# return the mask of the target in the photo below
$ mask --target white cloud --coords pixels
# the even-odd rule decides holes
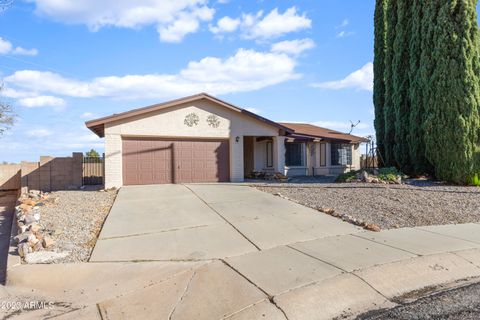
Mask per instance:
[[[311,28],[312,21],[304,14],[298,14],[296,7],[292,7],[280,14],[277,7],[264,16],[263,11],[260,11],[255,14],[244,14],[239,18],[235,19],[228,17],[223,17],[218,21],[216,26],[209,28],[214,33],[224,33],[233,32],[241,28],[242,37],[249,39],[263,40],[276,38],[289,33]]]
[[[91,119],[96,117],[96,115],[90,112],[84,112],[81,116],[81,118],[87,119]]]
[[[255,22],[247,32],[245,37],[255,39],[263,39],[274,38],[288,33],[310,28],[311,28],[311,20],[307,18],[305,14],[298,15],[295,7],[291,7],[282,14],[279,14],[277,8],[273,9],[270,13],[260,20]]]
[[[38,50],[34,48],[30,49],[26,49],[22,47],[17,47],[11,52],[14,54],[21,55],[34,56],[38,55]]]
[[[239,49],[234,55],[226,58],[208,57],[188,63],[187,67],[176,74],[152,74],[98,77],[87,81],[82,81],[64,77],[56,73],[32,70],[26,70],[18,71],[4,78],[5,84],[19,96],[24,95],[51,95],[88,98],[93,97],[107,97],[119,99],[160,98],[185,95],[204,91],[214,94],[221,94],[250,91],[256,90],[290,80],[299,78],[299,74],[295,73],[296,59],[283,53],[261,52],[253,50]]]
[[[168,25],[164,26],[159,26],[157,30],[158,30],[161,40],[167,42],[181,42],[187,34],[196,32],[200,27],[199,20],[205,21],[209,21],[213,18],[214,10],[206,7],[201,7],[192,12],[188,13],[181,13],[178,18],[172,23]]]
[[[348,26],[349,25],[349,21],[348,19],[344,19],[342,22],[337,28],[344,28]]]
[[[7,54],[11,52],[12,50],[12,44],[8,41],[2,38],[0,38],[0,54]]]
[[[319,83],[312,84],[312,87],[337,90],[338,89],[350,88],[354,89],[361,90],[373,91],[373,63],[369,62],[360,69],[353,72],[343,79],[335,81],[331,81]]]
[[[216,26],[210,26],[209,28],[211,32],[215,34],[220,33],[227,33],[236,31],[240,25],[241,21],[240,19],[234,19],[227,16],[226,16],[218,20],[218,21]]]
[[[44,107],[61,107],[65,106],[66,103],[64,99],[52,96],[49,96],[42,95],[38,96],[25,98],[22,98],[18,100],[18,104],[25,107],[29,108]]]
[[[336,27],[335,29],[339,29],[341,30],[337,32],[336,37],[339,38],[344,38],[352,35],[356,33],[355,32],[346,30],[346,29],[349,24],[349,20],[348,19],[344,19],[341,24]]]
[[[272,45],[271,50],[273,52],[282,52],[288,54],[294,55],[298,55],[307,50],[315,47],[315,43],[312,39],[306,38],[307,39],[291,40],[283,41],[276,43]]]
[[[256,108],[250,107],[249,108],[245,108],[245,110],[246,110],[253,113],[258,114],[262,113],[260,112],[262,111]]]
[[[346,131],[348,132],[351,128],[351,122],[333,121],[317,121],[311,124],[325,128],[341,131]],[[370,126],[368,124],[360,122],[359,124],[355,126],[355,129],[368,129]]]
[[[337,33],[336,37],[339,38],[344,38],[350,36],[354,34],[354,32],[348,31],[341,31]]]
[[[8,54],[21,55],[25,55],[34,56],[38,54],[38,50],[34,48],[30,49],[26,49],[21,47],[14,47],[11,42],[7,40],[0,37],[0,54]]]
[[[38,128],[40,129],[33,129],[26,132],[27,136],[34,137],[45,137],[49,136],[53,134],[53,132],[47,129],[43,128]]]
[[[139,28],[150,25],[156,26],[162,41],[173,42],[179,42],[186,34],[196,32],[201,21],[208,21],[212,19],[214,10],[207,6],[208,0],[104,0],[100,1],[96,0],[27,0],[36,4],[36,12],[40,15],[46,16],[68,24],[86,24],[91,31],[96,31],[106,26],[111,26],[125,28]]]

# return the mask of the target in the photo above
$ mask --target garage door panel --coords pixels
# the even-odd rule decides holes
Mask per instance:
[[[210,140],[193,140],[189,141],[181,140],[171,140],[132,138],[124,138],[123,143],[123,173],[125,185],[134,184],[188,183],[194,182],[218,182],[229,181],[229,145],[227,140],[218,141]]]

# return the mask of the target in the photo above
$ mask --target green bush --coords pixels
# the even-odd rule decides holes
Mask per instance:
[[[394,167],[385,167],[383,168],[379,168],[378,173],[378,178],[381,180],[389,182],[394,182],[396,181],[398,176],[403,176],[402,172],[401,172]]]
[[[336,178],[335,182],[340,182],[338,183],[346,182],[350,182],[357,179],[357,173],[361,172],[359,171],[352,171],[345,173],[341,174]]]
[[[476,186],[480,186],[480,173],[479,175],[478,173],[474,175],[471,179],[471,185]]]

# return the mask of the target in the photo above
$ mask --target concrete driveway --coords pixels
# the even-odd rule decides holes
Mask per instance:
[[[220,184],[194,185],[160,185],[123,187],[120,191],[102,230],[90,261],[103,262],[125,261],[182,260],[205,260],[231,257],[284,245],[338,235],[356,233],[359,229],[339,220],[281,198],[257,190],[247,186]]]
[[[23,313],[7,312],[8,317],[19,315],[23,319],[53,318],[58,319],[89,319],[250,320],[262,319],[279,320],[350,319],[365,311],[392,307],[409,299],[411,292],[426,292],[471,279],[480,279],[480,224],[451,225],[387,230],[376,233],[360,230],[337,219],[247,186],[229,185],[159,185],[122,188],[106,221],[89,264],[19,265],[8,269],[7,285],[0,293],[0,300],[26,296],[29,300],[53,301],[56,307],[52,310],[28,310]]]

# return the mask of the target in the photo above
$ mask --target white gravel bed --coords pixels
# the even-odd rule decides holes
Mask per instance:
[[[334,208],[336,212],[348,215],[357,220],[378,225],[382,229],[459,223],[480,222],[480,187],[450,186],[439,184],[414,183],[407,185],[390,185],[355,183],[323,183],[295,184],[289,183],[287,184],[272,184],[264,185],[258,184],[254,186],[260,190],[274,194],[279,194],[304,205],[316,209]]]
[[[56,263],[77,262],[84,262],[88,261],[104,221],[108,214],[116,196],[117,191],[99,191],[98,188],[91,187],[84,190],[62,191],[51,192],[49,198],[59,198],[54,203],[43,206],[40,211],[41,215],[40,225],[50,234],[55,241],[55,247],[56,251],[67,251],[71,253],[67,256]]]

